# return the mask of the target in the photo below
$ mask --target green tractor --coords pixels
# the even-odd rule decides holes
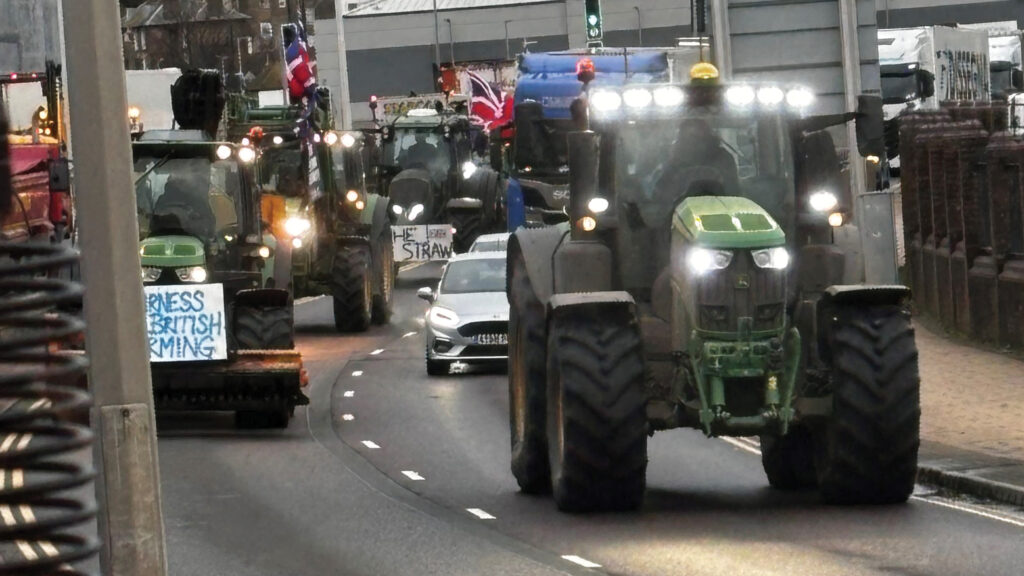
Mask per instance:
[[[454,230],[452,245],[455,252],[466,252],[480,234],[504,230],[503,186],[497,172],[488,167],[478,167],[473,157],[472,127],[467,117],[447,111],[439,106],[440,110],[432,109],[412,109],[381,129],[384,143],[382,160],[384,171],[392,175],[387,190],[399,225],[450,224]]]
[[[915,481],[920,419],[917,352],[903,286],[865,286],[853,240],[859,237],[850,219],[853,205],[828,128],[857,119],[859,149],[877,150],[881,141],[877,101],[862,96],[862,112],[824,117],[801,114],[813,97],[807,90],[764,86],[718,84],[715,68],[705,62],[693,68],[690,85],[648,85],[592,90],[577,110],[587,111],[568,138],[571,195],[568,222],[547,228],[517,230],[508,246],[510,432],[512,471],[524,493],[552,491],[559,509],[569,511],[617,510],[638,508],[644,496],[648,436],[659,430],[691,426],[710,436],[759,436],[768,483],[782,490],[817,488],[828,503],[897,503],[908,499]]]
[[[142,273],[146,297],[149,346],[155,402],[159,410],[235,410],[240,425],[286,427],[296,406],[309,403],[301,388],[306,384],[300,355],[294,346],[292,299],[286,290],[273,287],[274,237],[263,232],[259,191],[253,168],[256,153],[252,148],[212,139],[223,104],[218,76],[205,73],[185,73],[171,90],[177,122],[183,129],[143,132],[132,145]]]
[[[302,108],[297,106],[234,105],[229,126],[229,136],[236,141],[248,141],[258,149],[257,174],[263,197],[264,215],[278,241],[278,275],[292,275],[288,284],[295,297],[332,294],[336,329],[343,332],[366,331],[372,323],[386,324],[391,318],[395,273],[391,226],[392,217],[387,199],[370,191],[372,183],[366,176],[364,158],[376,144],[376,136],[358,131],[335,132],[329,110],[325,107],[315,108],[315,129],[312,141],[299,130]],[[321,102],[329,102],[329,95],[322,89]]]

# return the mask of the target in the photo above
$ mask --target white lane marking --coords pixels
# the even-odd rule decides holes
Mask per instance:
[[[354,391],[350,390],[344,392],[343,396],[349,398],[354,397]]]
[[[1024,528],[1024,521],[1014,519],[987,512],[972,506],[917,496],[911,496],[910,499],[927,503],[980,516],[985,518],[1002,522],[1019,527]]]
[[[404,338],[408,338],[414,336],[418,334],[418,332],[414,331],[406,333],[402,336],[403,340]]]
[[[17,522],[13,513],[11,509],[8,505],[0,505],[0,515],[7,526],[14,526]]]
[[[32,509],[29,505],[24,504],[19,506],[20,511],[22,516],[26,523],[31,524],[36,522],[36,518]]]
[[[722,436],[720,439],[732,445],[737,448],[756,455],[761,455],[761,451],[747,443],[742,442],[735,438]]]
[[[385,350],[381,348],[382,349],[377,349],[371,352],[370,355],[378,355],[384,352]]]
[[[351,421],[355,419],[354,415],[352,414],[343,414],[341,418],[345,421]]]
[[[588,560],[576,555],[563,555],[562,558],[569,561],[586,568],[600,568],[601,565]]]
[[[425,479],[421,475],[414,471],[409,470],[405,470],[401,473],[406,476],[411,480],[417,481],[421,481]]]
[[[17,545],[20,550],[25,558],[30,561],[38,559],[38,554],[34,551],[29,542],[21,540],[17,541]]]
[[[361,442],[369,449],[378,449],[381,447],[375,443],[369,440],[365,440]]]
[[[15,442],[19,435],[20,434],[14,433],[10,433],[4,440],[2,444],[0,444],[0,453],[6,452],[10,449],[11,445]]]
[[[496,517],[479,508],[467,508],[466,510],[478,518],[482,520],[491,520],[496,519]]]
[[[352,374],[353,377],[358,377],[363,375],[363,371],[362,371],[356,370],[358,371],[353,371]]]
[[[17,445],[17,450],[21,451],[25,449],[32,440],[33,434],[29,433],[25,433]]]
[[[298,299],[294,301],[294,305],[304,304],[326,297],[323,295],[316,296],[309,296]]]
[[[910,499],[935,505],[959,511],[1002,522],[1019,527],[1024,528],[1024,521],[1011,518],[992,513],[976,507],[953,502],[916,496],[911,496]],[[738,448],[756,455],[761,455],[761,450],[752,446],[753,442],[743,442],[741,438],[723,437],[719,438]]]
[[[399,272],[409,271],[425,265],[429,263],[429,261],[423,261],[419,262],[400,266]]]
[[[49,541],[41,541],[36,543],[42,551],[49,557],[56,557],[59,553],[58,549]]]

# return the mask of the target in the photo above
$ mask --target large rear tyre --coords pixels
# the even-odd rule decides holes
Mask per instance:
[[[802,490],[817,487],[817,479],[814,464],[814,452],[813,439],[808,428],[795,424],[789,430],[787,434],[783,436],[764,434],[760,436],[760,443],[763,467],[770,485],[777,490]]]
[[[646,397],[643,386],[644,362],[638,325],[631,315],[619,314],[586,315],[569,313],[555,319],[549,330],[547,419],[549,458],[554,498],[559,509],[566,512],[619,511],[637,509],[643,501],[647,460],[647,438]]]
[[[509,357],[508,364],[510,409],[511,469],[522,492],[530,494],[547,493],[551,488],[545,423],[546,415],[546,344],[544,308],[534,293],[521,255],[517,255],[512,265],[512,276],[509,281],[510,291]]]
[[[372,299],[371,254],[368,246],[354,245],[341,247],[334,256],[332,271],[333,310],[336,329],[341,332],[364,332],[370,327],[372,316]]]
[[[918,354],[908,313],[898,306],[876,306],[839,310],[831,339],[833,395],[833,415],[816,440],[816,463],[821,494],[827,502],[841,504],[887,504],[905,502],[913,491],[916,476],[920,417]]]
[[[457,253],[463,253],[467,252],[477,238],[481,235],[483,227],[483,212],[480,210],[458,210],[451,213],[452,226],[456,231],[453,238],[453,250]]]
[[[293,310],[291,306],[270,307],[257,307],[241,306],[235,309],[235,339],[237,346],[241,349],[257,350],[288,349],[294,348],[294,321]]]
[[[391,320],[393,307],[392,303],[395,281],[394,253],[393,251],[390,225],[388,225],[378,240],[378,257],[374,264],[374,273],[376,274],[379,288],[378,293],[373,296],[372,310],[371,314],[373,323],[381,325],[386,324]]]

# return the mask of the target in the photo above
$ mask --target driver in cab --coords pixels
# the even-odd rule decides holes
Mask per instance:
[[[739,195],[740,187],[737,167],[734,157],[727,150],[716,133],[703,118],[691,118],[683,121],[673,148],[672,159],[657,183],[656,194],[660,197],[667,195],[674,195],[678,198],[702,195]]]
[[[438,153],[437,147],[433,144],[427,141],[427,135],[423,133],[415,133],[415,142],[406,150],[405,157],[405,164],[411,166],[417,164],[421,164],[429,168],[436,160]]]

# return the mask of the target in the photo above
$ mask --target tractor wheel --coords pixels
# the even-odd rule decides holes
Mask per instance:
[[[639,328],[633,319],[608,315],[586,316],[579,314],[556,318],[549,331],[548,360],[547,421],[549,456],[554,497],[559,510],[570,512],[633,510],[639,507],[643,501],[647,460],[647,437],[646,398],[644,390],[644,365]]]
[[[483,212],[480,210],[458,210],[452,212],[451,218],[452,222],[452,227],[456,230],[453,240],[453,249],[455,253],[463,253],[467,252],[477,238],[481,235],[483,226]]]
[[[374,323],[383,325],[390,321],[392,314],[392,301],[395,282],[394,265],[394,254],[392,245],[390,225],[388,225],[378,241],[378,259],[374,263],[374,272],[377,276],[379,285],[379,293],[373,296],[372,319]]]
[[[372,316],[372,281],[370,264],[371,256],[369,246],[343,246],[335,253],[332,269],[333,310],[336,329],[341,332],[362,332],[369,328]]]
[[[235,311],[235,343],[241,349],[257,350],[288,349],[294,348],[294,321],[293,310],[291,306],[270,307],[258,307],[240,306]]]
[[[763,467],[771,487],[781,490],[799,490],[817,487],[817,480],[814,465],[814,454],[813,439],[809,430],[805,426],[793,425],[785,436],[762,434],[760,439]]]
[[[533,292],[521,254],[514,260],[512,276],[510,280],[509,369],[510,432],[511,438],[511,469],[522,492],[530,494],[544,493],[550,490],[550,475],[545,424],[546,414],[545,314],[543,306]]]
[[[833,328],[832,348],[833,414],[816,439],[816,464],[820,489],[826,502],[842,504],[881,504],[905,502],[912,492],[916,478],[920,415],[918,354],[908,314],[898,306],[878,306],[839,311],[837,327]]]

